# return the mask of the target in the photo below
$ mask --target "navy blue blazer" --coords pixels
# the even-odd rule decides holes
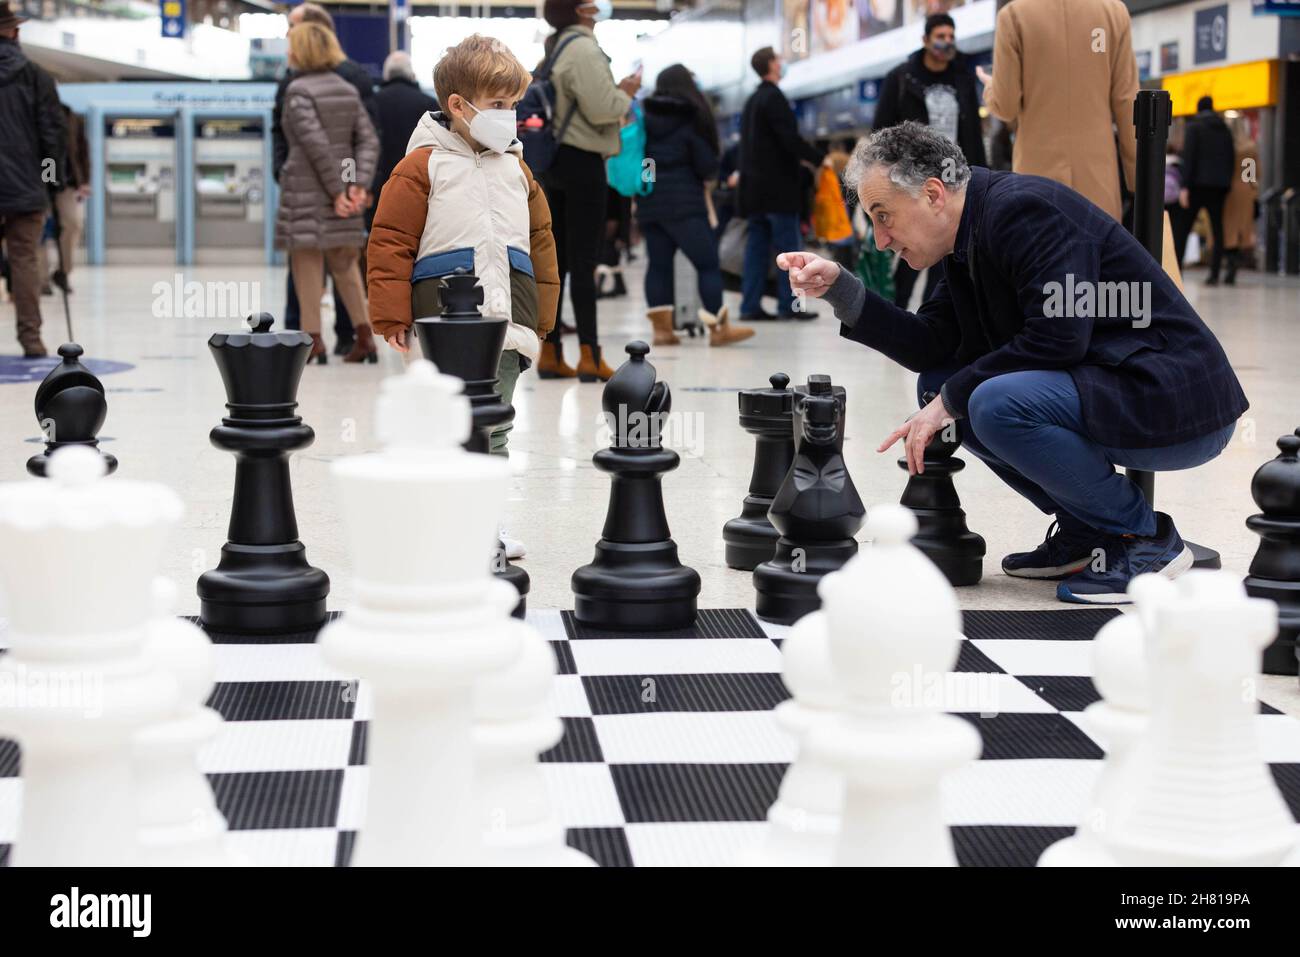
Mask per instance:
[[[1158,263],[1126,229],[1078,193],[1047,178],[974,168],[953,251],[941,261],[944,275],[930,299],[913,315],[868,290],[862,312],[854,326],[841,326],[841,335],[879,351],[915,372],[959,365],[945,384],[942,398],[951,413],[965,417],[972,392],[984,381],[1006,373],[1030,370],[1067,370],[1075,381],[1088,434],[1102,445],[1118,448],[1159,448],[1201,437],[1237,420],[1249,404],[1220,344]],[[1137,294],[1124,312],[1117,285]],[[1136,302],[1146,302],[1146,318],[1134,317]],[[1083,299],[1091,288],[1092,305]]]

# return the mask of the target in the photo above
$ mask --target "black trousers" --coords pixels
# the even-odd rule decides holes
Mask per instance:
[[[555,237],[562,299],[566,276],[580,344],[598,346],[595,271],[604,234],[607,184],[604,159],[598,154],[564,145],[559,147],[553,164],[542,177],[542,184],[551,210],[553,232]],[[558,346],[561,340],[557,314],[555,326],[546,340]]]
[[[1187,240],[1200,210],[1205,209],[1210,219],[1213,244],[1210,272],[1210,278],[1218,279],[1224,252],[1223,208],[1229,189],[1225,187],[1213,187],[1191,186],[1189,190],[1189,206],[1181,211],[1181,221],[1174,230],[1176,255],[1181,266],[1185,252]]]
[[[911,298],[919,273],[907,264],[905,260],[899,256],[894,274],[895,292],[894,301],[896,306],[906,309]],[[937,263],[928,270],[926,283],[921,300],[922,304],[930,298],[942,274],[942,267]]]

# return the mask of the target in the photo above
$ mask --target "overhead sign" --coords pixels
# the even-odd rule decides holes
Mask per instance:
[[[1194,40],[1194,50],[1193,63],[1198,64],[1226,60],[1228,53],[1228,4],[1195,11]]]
[[[1262,60],[1249,63],[1213,69],[1190,72],[1162,78],[1162,88],[1170,93],[1174,115],[1190,115],[1195,113],[1197,100],[1203,96],[1212,96],[1216,110],[1261,108],[1276,105],[1278,101],[1278,60]]]
[[[160,0],[161,26],[162,36],[168,38],[182,38],[185,33],[186,14],[185,0]]]
[[[1300,17],[1300,0],[1253,0],[1252,14],[1257,15],[1264,15],[1271,14],[1285,16],[1295,16]]]

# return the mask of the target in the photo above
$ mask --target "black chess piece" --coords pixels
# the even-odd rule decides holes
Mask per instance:
[[[73,445],[86,446],[99,452],[106,465],[106,475],[116,471],[118,463],[115,457],[99,450],[97,436],[106,418],[107,406],[104,387],[97,377],[81,363],[82,347],[75,343],[66,343],[57,350],[63,361],[53,368],[37,388],[34,405],[36,417],[46,440],[45,451],[29,458],[26,468],[32,476],[45,477],[49,456],[60,448]]]
[[[749,571],[773,556],[779,534],[768,519],[768,511],[794,460],[794,445],[792,427],[794,393],[788,389],[789,377],[782,372],[770,376],[770,387],[739,391],[739,425],[755,437],[755,455],[748,492],[743,501],[741,515],[724,523],[725,560],[728,567]]]
[[[975,585],[981,580],[986,544],[982,536],[970,531],[952,477],[966,466],[964,461],[952,457],[961,444],[956,422],[937,431],[928,444],[923,456],[924,472],[910,476],[899,503],[910,509],[917,518],[918,531],[911,542],[932,560],[953,586]],[[936,393],[928,392],[921,399],[926,405],[935,398]],[[903,457],[898,460],[899,467],[907,471],[907,459]]]
[[[424,357],[435,364],[440,372],[460,378],[471,407],[471,434],[464,446],[469,452],[490,453],[490,435],[495,428],[512,421],[515,413],[496,390],[497,372],[509,322],[506,318],[483,317],[479,308],[484,300],[484,291],[475,275],[463,272],[443,278],[439,291],[443,310],[440,317],[416,319],[416,332]],[[507,561],[503,544],[498,539],[491,557],[491,569],[495,575],[510,583],[517,591],[520,599],[512,613],[517,618],[524,618],[530,582],[527,572]]]
[[[864,522],[866,512],[843,459],[846,396],[843,387],[833,385],[829,375],[812,375],[805,386],[795,387],[792,421],[795,449],[794,461],[771,505],[768,516],[780,535],[772,558],[755,567],[756,612],[761,619],[788,625],[821,606],[816,587],[823,576],[838,569],[858,552],[855,536]]]
[[[1283,436],[1276,441],[1281,454],[1260,466],[1252,479],[1251,494],[1261,512],[1246,519],[1246,526],[1261,538],[1244,583],[1248,595],[1273,600],[1279,608],[1279,635],[1263,652],[1263,669],[1266,674],[1296,675],[1299,668],[1300,639],[1300,428],[1295,434]]]
[[[602,405],[611,435],[611,445],[593,456],[595,467],[611,474],[611,490],[605,524],[592,563],[575,570],[571,582],[575,598],[575,617],[583,624],[615,630],[663,630],[686,627],[695,621],[701,581],[697,571],[678,562],[677,546],[671,538],[662,495],[661,475],[679,466],[679,455],[662,446],[662,427],[672,405],[668,384],[656,381],[655,367],[644,359],[650,348],[640,340],[625,346],[630,358],[622,364],[603,388]]]
[[[273,316],[264,312],[249,320],[252,332],[214,333],[208,343],[224,383],[229,415],[209,433],[212,445],[235,454],[236,468],[228,536],[217,567],[200,575],[197,585],[203,624],[213,631],[243,633],[274,633],[315,630],[325,622],[329,579],[325,572],[307,563],[305,546],[299,541],[289,469],[289,455],[313,444],[315,432],[295,414],[297,389],[311,349],[311,337],[300,331],[272,332]]]

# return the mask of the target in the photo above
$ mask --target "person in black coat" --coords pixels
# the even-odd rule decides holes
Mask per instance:
[[[409,53],[396,50],[386,58],[383,68],[383,82],[374,97],[379,123],[381,150],[375,177],[375,202],[367,212],[367,225],[368,229],[384,185],[397,164],[405,155],[410,136],[425,113],[437,111],[439,107],[437,100],[419,87],[413,70]]]
[[[374,80],[365,68],[351,59],[346,59],[335,68],[336,73],[355,87],[382,143],[384,130],[378,108]],[[277,85],[272,114],[272,174],[277,184],[289,151],[288,143],[282,127],[283,106],[287,88],[296,75],[288,69]],[[352,321],[341,298],[334,295],[336,343],[334,353],[344,355],[351,351],[355,339]],[[302,22],[315,22],[335,33],[334,20],[324,8],[315,3],[305,2],[294,7],[288,12],[289,29]],[[383,182],[378,177],[370,183],[350,185],[348,192],[354,206],[372,211],[367,213],[367,226],[373,214],[374,197],[372,191],[375,182]],[[285,320],[285,328],[298,329],[300,324],[299,304],[291,273],[287,277]],[[362,276],[366,273],[363,258],[361,268]]]
[[[981,125],[975,72],[968,59],[957,51],[954,20],[946,14],[933,14],[926,19],[923,47],[887,74],[883,82],[873,124],[876,131],[910,120],[934,128],[960,147],[969,165],[987,166]],[[905,308],[909,303],[918,274],[899,257],[895,272],[895,304]],[[931,296],[940,277],[941,268],[931,268],[928,274],[922,301]]]
[[[16,316],[17,338],[27,359],[48,355],[41,338],[40,292],[44,280],[39,253],[51,190],[59,190],[64,170],[60,168],[66,149],[66,125],[54,82],[48,73],[27,58],[18,43],[18,26],[26,20],[13,14],[8,2],[0,2],[0,135],[5,147],[0,152],[0,227],[3,231]]]
[[[781,75],[781,59],[770,46],[754,53],[750,64],[762,81],[746,102],[742,114],[737,213],[747,218],[748,229],[743,267],[741,317],[744,321],[817,317],[812,312],[796,312],[788,278],[783,272],[777,275],[778,313],[774,316],[762,311],[761,300],[773,252],[800,249],[799,214],[803,200],[799,165],[804,162],[816,165],[822,163],[825,155],[799,136],[795,113],[777,84]]]
[[[1206,285],[1218,285],[1224,245],[1223,209],[1235,170],[1235,148],[1231,132],[1222,117],[1214,110],[1212,98],[1204,95],[1197,103],[1197,115],[1187,123],[1182,156],[1183,186],[1178,200],[1183,211],[1174,237],[1178,262],[1182,262],[1188,236],[1201,209],[1206,209],[1210,219],[1213,241],[1211,265]]]
[[[699,318],[710,330],[710,345],[726,345],[751,337],[754,331],[730,325],[723,301],[723,285],[718,253],[718,239],[709,224],[705,190],[717,174],[719,163],[719,140],[713,112],[688,69],[679,63],[665,68],[657,78],[654,93],[643,102],[646,134],[645,154],[654,178],[652,191],[637,198],[637,219],[646,244],[648,262],[645,283],[648,317],[654,329],[654,345],[673,345],[680,341],[673,331],[674,291],[674,257],[678,249],[689,259],[697,274],[701,310]]]

